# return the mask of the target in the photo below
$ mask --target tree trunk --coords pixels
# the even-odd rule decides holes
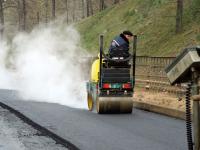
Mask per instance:
[[[48,21],[48,0],[45,0],[45,22],[47,25]]]
[[[76,2],[77,1],[73,0],[73,4],[72,17],[74,23],[75,21],[75,16],[76,6]]]
[[[90,15],[93,15],[93,7],[92,0],[86,0],[86,14],[88,18]]]
[[[25,31],[26,29],[26,1],[24,0],[20,0],[16,1],[19,3],[17,3],[18,15],[19,29],[20,30]]]
[[[101,11],[104,10],[105,6],[104,4],[104,0],[100,0],[99,7],[100,12]]]
[[[177,0],[177,7],[176,22],[176,33],[178,33],[182,32],[183,28],[182,17],[183,19],[183,0]]]
[[[89,0],[89,3],[91,15],[93,15],[93,5],[92,0]]]
[[[56,17],[56,4],[55,0],[52,0],[52,17],[54,21]]]
[[[26,29],[26,1],[24,0],[22,0],[22,7],[23,19],[22,30],[25,31]]]
[[[20,0],[18,0],[17,3],[18,17],[18,30],[21,30],[21,7]]]
[[[90,7],[89,2],[89,0],[86,0],[86,14],[88,18],[90,15],[90,10],[89,12],[90,8],[89,5]]]
[[[114,4],[120,3],[119,2],[119,0],[114,0],[113,3]]]
[[[66,13],[67,16],[66,17],[67,23],[69,23],[69,17],[68,4],[68,0],[65,0]]]
[[[40,15],[38,11],[37,14],[37,24],[40,24]]]
[[[190,0],[190,9],[193,21],[194,20],[195,20],[199,21],[200,9],[200,0]]]
[[[0,40],[3,36],[4,28],[4,18],[3,5],[3,0],[0,0]]]
[[[85,18],[85,7],[84,0],[82,0],[82,19]]]

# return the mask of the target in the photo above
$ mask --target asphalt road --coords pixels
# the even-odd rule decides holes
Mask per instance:
[[[118,115],[100,115],[93,113],[86,111],[88,110],[75,109],[60,105],[56,104],[48,103],[43,103],[28,101],[23,101],[17,97],[16,92],[12,91],[4,90],[0,90],[0,101],[1,101],[11,106],[20,111],[33,120],[38,123],[46,127],[57,134],[68,140],[83,150],[186,150],[187,148],[186,142],[185,125],[185,121],[172,118],[153,113],[148,112],[140,110],[134,109],[132,114]]]

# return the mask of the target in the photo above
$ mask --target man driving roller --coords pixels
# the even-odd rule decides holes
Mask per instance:
[[[123,31],[120,35],[114,38],[111,43],[109,50],[109,56],[112,57],[120,56],[127,57],[129,56],[129,43],[132,39],[133,41],[133,33],[129,31]]]

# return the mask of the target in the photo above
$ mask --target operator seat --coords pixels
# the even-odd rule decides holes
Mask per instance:
[[[128,51],[129,50],[125,50],[119,47],[115,47],[117,48],[111,49],[113,50],[109,52],[108,57],[112,59],[113,60],[107,60],[107,63],[108,67],[121,68],[129,68],[132,66],[129,64],[129,60],[125,61],[119,61],[122,60],[127,59],[130,55]]]

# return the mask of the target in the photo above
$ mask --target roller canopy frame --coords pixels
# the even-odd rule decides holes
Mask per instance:
[[[129,57],[126,58],[122,60],[114,60],[110,58],[104,53],[103,48],[103,39],[104,39],[103,35],[100,35],[99,40],[100,55],[99,57],[100,61],[99,76],[99,81],[97,82],[93,82],[91,81],[87,83],[87,93],[88,107],[90,111],[94,111],[100,114],[127,113],[132,113],[133,105],[133,91],[135,83],[135,79],[136,53],[136,49],[137,37],[135,34],[134,36],[132,52]],[[109,89],[103,88],[104,83],[105,84],[119,85],[119,88],[111,88]],[[103,57],[107,60],[110,61],[106,65],[108,66],[104,68],[105,64],[103,64]],[[125,84],[130,84],[131,88],[127,89],[126,89],[122,86]],[[126,62],[132,60],[132,71],[129,63],[126,64]],[[111,64],[109,63],[112,62],[120,63],[120,66],[116,67],[115,63]],[[122,65],[123,63],[124,61],[124,65]]]
[[[127,58],[120,60],[116,60],[112,59],[105,54],[103,49],[104,37],[103,35],[100,35],[99,41],[100,49],[100,64],[99,79],[100,83],[99,87],[102,88],[102,66],[103,68],[102,59],[103,57],[110,61],[117,62],[124,62],[128,61],[132,59],[132,69],[133,79],[135,82],[135,73],[136,61],[136,57],[137,41],[137,35],[135,35],[133,36],[133,40],[132,55],[130,54],[131,55]],[[133,88],[135,84],[135,83],[134,81],[133,85],[134,83]]]

